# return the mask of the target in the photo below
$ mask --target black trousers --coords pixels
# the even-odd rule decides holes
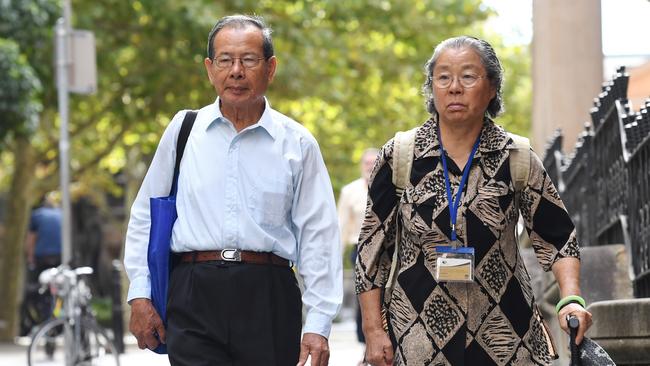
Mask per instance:
[[[195,263],[181,263],[175,266],[171,274],[167,310],[168,317],[167,334],[167,343],[169,359],[172,366],[212,366],[221,365],[236,366],[269,365],[282,366],[295,365],[299,358],[302,311],[301,294],[293,271],[288,267],[215,261]]]
[[[356,325],[356,332],[357,338],[360,343],[365,343],[365,337],[363,333],[362,324],[362,316],[359,303],[358,298],[355,298],[355,305],[356,311],[355,315]],[[350,258],[353,268],[354,268],[358,254],[357,247],[355,244],[350,253]]]

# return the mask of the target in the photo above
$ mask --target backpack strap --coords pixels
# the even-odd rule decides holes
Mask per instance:
[[[415,139],[417,127],[407,131],[400,131],[396,133],[394,138],[393,161],[393,170],[392,181],[396,188],[396,193],[400,198],[409,180],[412,167]]]
[[[394,138],[393,161],[393,168],[392,181],[396,188],[396,193],[399,200],[409,180],[412,167],[415,141],[417,127],[407,131],[400,131],[396,133]],[[396,279],[396,273],[398,269],[398,254],[400,235],[398,219],[394,248],[389,275],[387,282],[384,289],[384,306],[389,305],[392,292]]]
[[[509,160],[511,177],[515,190],[516,194],[519,194],[528,184],[530,168],[530,141],[528,138],[511,133],[507,134],[514,140],[515,148],[510,150],[510,156]]]
[[[172,186],[170,190],[170,196],[175,196],[177,189],[179,172],[180,170],[180,163],[183,156],[184,150],[198,112],[191,110],[186,112],[178,137],[176,147],[176,158],[175,162]]]

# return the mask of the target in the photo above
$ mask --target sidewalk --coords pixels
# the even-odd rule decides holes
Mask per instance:
[[[355,326],[354,321],[346,321],[346,322],[334,324],[330,339],[330,347],[331,353],[329,366],[355,366],[362,356],[363,346],[356,341]],[[120,362],[121,366],[165,366],[169,365],[167,357],[163,355],[158,355],[152,352],[140,350],[137,346],[133,337],[130,336],[125,339],[126,349],[125,353],[120,357]],[[0,365],[7,366],[20,366],[27,365],[27,354],[26,356],[27,345],[9,344],[0,344]],[[53,365],[63,365],[63,361],[51,363]],[[58,354],[58,358],[58,360],[62,360],[62,355]]]

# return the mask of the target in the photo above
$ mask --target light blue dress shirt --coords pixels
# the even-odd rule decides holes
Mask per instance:
[[[244,250],[272,252],[295,263],[304,283],[303,303],[306,307],[307,313],[303,331],[329,336],[332,321],[339,309],[342,301],[342,265],[338,224],[333,192],[328,174],[316,140],[302,125],[272,109],[267,100],[265,109],[259,121],[237,133],[232,123],[221,114],[218,98],[215,103],[200,109],[187,143],[181,163],[177,199],[178,218],[174,225],[172,237],[172,251],[179,252],[236,248]],[[176,151],[177,138],[186,111],[179,111],[164,132],[151,164],[132,207],[126,238],[124,263],[130,282],[127,299],[150,298],[151,288],[147,260],[147,251],[150,222],[149,198],[168,195],[171,187]]]

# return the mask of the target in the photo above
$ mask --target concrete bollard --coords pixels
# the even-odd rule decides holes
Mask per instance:
[[[650,364],[650,317],[650,298],[641,298],[637,299],[629,299],[594,302],[588,309],[592,314],[595,321],[586,335],[595,341],[608,352],[617,365],[646,365]]]

